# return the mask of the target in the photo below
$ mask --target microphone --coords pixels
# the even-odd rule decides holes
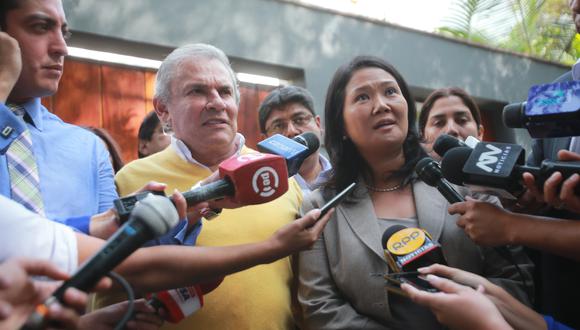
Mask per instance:
[[[276,134],[258,143],[257,147],[259,151],[284,157],[286,160],[289,176],[295,175],[299,170],[304,160],[318,150],[320,145],[318,137],[313,132],[305,132],[291,139],[280,134]]]
[[[448,150],[459,147],[467,147],[466,143],[450,135],[446,134],[441,134],[435,141],[433,145],[433,149],[439,156],[443,157]]]
[[[410,228],[400,225],[395,225],[386,229],[382,237],[382,244],[386,259],[392,272],[402,272],[415,271],[421,267],[426,267],[436,263],[445,265],[447,264],[442,252],[441,247],[438,243],[434,242],[428,233],[422,229],[418,228]]]
[[[442,175],[453,184],[469,186],[470,190],[498,196],[505,198],[514,198],[525,189],[522,183],[522,174],[529,171],[534,177],[538,186],[542,187],[545,181],[556,171],[560,171],[565,179],[576,173],[580,173],[580,162],[567,162],[544,160],[539,167],[525,166],[524,161],[525,155],[522,147],[514,144],[494,143],[485,142],[478,145],[473,149],[462,147],[449,150],[443,158],[441,163]],[[580,193],[580,189],[576,188],[576,194]]]
[[[421,180],[431,186],[436,187],[439,192],[443,195],[450,204],[466,201],[461,194],[460,194],[450,185],[448,181],[444,179],[439,166],[434,160],[429,157],[425,157],[418,162],[415,168],[415,170]]]
[[[284,194],[288,189],[288,174],[284,158],[280,156],[260,153],[249,153],[227,159],[219,165],[219,180],[183,193],[188,206],[201,202],[227,197],[234,202],[243,205],[252,205],[265,203],[275,199]],[[144,192],[115,200],[114,204],[121,222],[125,221],[129,216],[136,203],[147,196],[151,192]],[[154,194],[165,196],[164,192],[153,192]]]
[[[148,303],[158,311],[163,308],[166,316],[164,319],[172,323],[178,323],[185,318],[193,314],[198,310],[202,308],[204,304],[203,296],[212,291],[220,285],[223,280],[223,277],[210,282],[206,282],[187,287],[163,291],[147,295]]]
[[[42,324],[44,316],[42,311],[46,311],[49,306],[56,302],[64,303],[63,298],[65,291],[69,288],[73,287],[85,292],[94,287],[101,278],[105,276],[131,254],[146,242],[166,233],[178,223],[178,215],[175,208],[168,199],[150,194],[136,205],[128,221],[117,230],[97,253],[81,266],[73,276],[62,284],[43,304],[37,307],[37,311],[30,316],[28,324],[33,327]]]
[[[528,93],[528,97],[526,102],[509,104],[503,108],[503,119],[504,125],[510,128],[526,128],[533,138],[543,138],[576,136],[580,135],[580,81],[570,81],[557,83],[537,85],[531,87]]]

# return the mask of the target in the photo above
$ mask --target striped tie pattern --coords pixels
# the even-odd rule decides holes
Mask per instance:
[[[33,153],[31,135],[27,128],[19,137],[12,142],[6,154],[11,185],[12,199],[23,205],[30,210],[39,214],[44,215],[44,208],[39,186],[39,176],[36,161]],[[9,108],[18,116],[23,119],[25,111],[22,107],[15,105],[9,105]]]

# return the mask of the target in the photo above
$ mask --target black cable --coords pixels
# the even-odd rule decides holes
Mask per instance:
[[[134,301],[135,299],[134,292],[130,284],[122,277],[116,273],[111,271],[108,276],[120,285],[126,291],[128,303],[126,312],[122,319],[118,323],[114,329],[115,330],[120,330],[124,329],[127,322],[130,321],[133,316],[134,308]]]
[[[527,296],[531,304],[534,304],[534,297],[533,292],[531,292],[532,287],[527,282],[523,272],[514,258],[512,252],[508,246],[498,246],[500,247],[495,247],[495,251],[502,257],[507,261],[512,264],[513,264],[516,270],[522,279],[522,283],[524,287]]]

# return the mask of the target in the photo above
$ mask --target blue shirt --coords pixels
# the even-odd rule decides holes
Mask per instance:
[[[65,224],[87,234],[89,233],[90,216],[107,210],[113,207],[113,202],[118,196],[114,182],[114,175],[108,152],[104,144],[96,135],[82,128],[66,123],[50,112],[40,103],[40,99],[36,98],[22,105],[26,110],[30,123],[24,122],[18,117],[4,104],[0,103],[0,194],[11,198],[10,180],[5,153],[11,144],[26,128],[30,130],[34,153],[38,167],[40,182],[40,189],[44,204],[45,218]],[[194,245],[201,228],[201,222],[187,230],[187,221],[183,220],[167,234],[146,244],[149,245],[177,244]]]
[[[321,166],[321,170],[319,174],[315,180],[310,184],[298,173],[294,175],[294,178],[300,187],[304,196],[313,191],[317,189],[322,185],[327,182],[331,174],[332,166],[328,159],[326,159],[323,155],[319,154],[319,159]]]
[[[39,97],[23,104],[31,123],[24,123],[4,104],[0,104],[0,194],[11,199],[10,181],[5,153],[13,140],[20,135],[26,125],[30,131],[35,158],[38,166],[40,182],[40,191],[43,199],[45,216],[53,221],[64,222],[69,218],[96,214],[110,209],[113,205],[113,201],[118,197],[114,183],[114,176],[108,153],[105,146],[96,135],[79,127],[64,122],[41,105]],[[9,131],[8,126],[13,128],[9,135],[1,134]]]
[[[546,321],[547,329],[550,330],[573,330],[573,329],[565,325],[554,320],[551,316],[543,315],[544,320]]]

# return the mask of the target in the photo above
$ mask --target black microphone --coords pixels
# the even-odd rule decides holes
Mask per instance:
[[[319,149],[320,143],[318,138],[313,132],[305,132],[291,139],[280,134],[276,134],[258,143],[257,147],[259,151],[284,157],[286,161],[289,176],[295,175],[299,170],[302,165],[303,161]]]
[[[382,237],[382,244],[386,258],[390,268],[394,272],[402,272],[415,271],[421,267],[426,267],[436,263],[446,265],[447,263],[445,259],[440,245],[432,240],[431,236],[425,231],[419,228],[410,228],[400,225],[395,225],[386,229]]]
[[[470,190],[495,195],[506,198],[513,198],[525,189],[522,182],[522,174],[529,171],[535,178],[538,187],[542,187],[544,183],[554,172],[559,171],[565,179],[576,173],[580,173],[580,162],[567,162],[544,160],[539,167],[527,166],[523,164],[525,156],[522,147],[518,145],[486,142],[480,144],[474,149],[462,147],[449,150],[440,162],[443,176],[452,183],[459,185],[467,185]],[[580,193],[580,189],[576,188],[576,194]]]
[[[117,266],[126,258],[146,242],[164,234],[177,225],[179,218],[175,208],[168,198],[150,194],[136,205],[128,221],[120,227],[99,251],[90,259],[68,280],[63,283],[53,294],[49,301],[55,299],[61,302],[66,289],[73,287],[83,291],[87,291],[96,285],[99,280]]]
[[[460,147],[469,147],[466,143],[450,135],[446,134],[441,134],[435,141],[433,145],[433,149],[439,156],[443,157],[447,151],[453,148]]]
[[[444,179],[440,168],[438,164],[434,160],[429,157],[425,157],[418,162],[415,168],[416,172],[421,180],[431,186],[436,187],[438,191],[442,194],[449,203],[452,204],[465,201],[462,195],[457,192],[449,183],[448,181]]]
[[[72,287],[86,292],[95,286],[101,278],[105,276],[136,250],[148,241],[164,234],[177,225],[179,221],[177,211],[169,199],[151,194],[136,204],[128,221],[120,227],[99,251],[79,268],[73,276],[62,284],[42,305],[37,306],[36,311],[28,318],[27,328],[40,328],[44,321],[44,317],[49,306],[54,303],[59,302],[64,305],[63,297],[66,290]]]
[[[543,138],[576,136],[580,135],[580,81],[564,82],[532,86],[529,91],[527,102],[509,104],[503,108],[503,119],[504,125],[510,128],[526,128],[533,138]]]

